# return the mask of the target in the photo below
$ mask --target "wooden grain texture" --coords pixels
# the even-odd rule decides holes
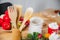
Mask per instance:
[[[21,31],[20,33],[19,29],[12,29],[12,40],[21,40]]]
[[[0,35],[0,40],[11,40],[12,39],[11,36],[12,38],[11,34],[12,33],[3,33],[1,34]]]

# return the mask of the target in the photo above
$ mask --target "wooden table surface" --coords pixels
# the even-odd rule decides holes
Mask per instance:
[[[45,21],[44,25],[42,29],[47,28],[48,27],[48,25],[50,22],[55,22],[55,21],[57,22],[60,23],[60,17],[57,17],[57,18],[46,17],[46,16],[44,16],[43,14],[37,13],[37,14],[33,14],[33,16],[38,16],[38,17],[42,17]],[[12,36],[11,33],[8,33],[6,32],[4,33],[4,32],[0,33],[0,40],[11,40],[11,37]],[[28,31],[28,27],[22,33],[23,38],[25,38],[28,32],[27,31]],[[47,33],[47,30],[43,30],[42,32],[44,33]],[[1,28],[0,28],[1,29]],[[1,31],[1,30],[0,31]],[[25,34],[25,35],[24,35]]]

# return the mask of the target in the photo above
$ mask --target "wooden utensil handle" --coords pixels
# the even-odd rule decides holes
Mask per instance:
[[[12,29],[12,40],[21,40],[21,31],[20,33],[19,29]]]
[[[15,22],[13,21],[11,21],[12,25],[12,30],[13,28],[17,28],[16,25],[17,27],[16,22],[15,20]]]
[[[26,20],[25,19],[19,29],[21,31],[25,28],[25,24]]]

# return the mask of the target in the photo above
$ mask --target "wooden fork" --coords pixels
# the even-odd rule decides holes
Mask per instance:
[[[13,6],[9,6],[8,9],[8,13],[11,20],[12,26],[12,28],[18,28],[16,27],[16,23],[17,13],[16,8]]]

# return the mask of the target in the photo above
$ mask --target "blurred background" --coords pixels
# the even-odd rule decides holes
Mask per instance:
[[[0,0],[0,4],[5,2],[9,2],[13,4],[16,4],[24,6],[23,7],[23,12],[25,12],[26,8],[31,7],[34,9],[34,12],[39,12],[43,10],[52,8],[53,9],[59,9],[60,11],[60,0]]]

